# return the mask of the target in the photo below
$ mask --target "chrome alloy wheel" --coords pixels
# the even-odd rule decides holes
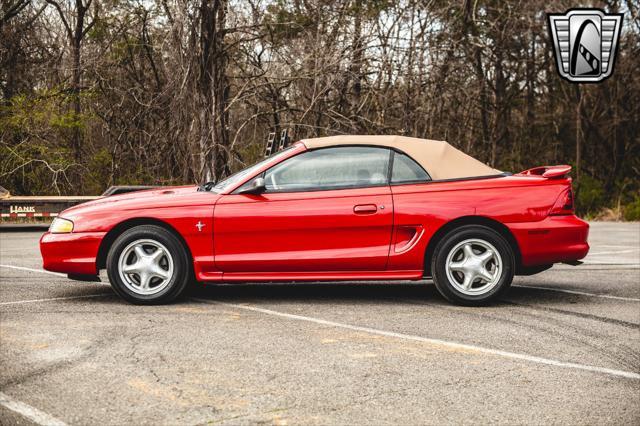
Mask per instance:
[[[174,267],[174,263],[171,255],[167,248],[157,241],[149,239],[141,239],[132,242],[121,252],[118,263],[118,269],[120,277],[127,288],[137,294],[144,295],[152,295],[158,293],[167,287],[173,275]]]
[[[447,278],[457,291],[467,295],[481,295],[488,292],[497,285],[501,277],[503,265],[501,256],[497,249],[491,244],[486,241],[479,239],[467,239],[457,244],[449,253],[446,259],[446,270]]]

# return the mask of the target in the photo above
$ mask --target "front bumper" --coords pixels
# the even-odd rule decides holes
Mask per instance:
[[[100,244],[106,232],[85,232],[58,234],[54,234],[47,232],[40,238],[40,249],[43,260],[43,269],[50,271],[78,275],[97,275],[98,271],[96,262]]]
[[[585,257],[590,249],[587,241],[589,229],[588,223],[573,215],[564,215],[562,216],[550,216],[539,222],[513,223],[507,225],[515,237],[519,246],[521,254],[521,264],[526,267],[564,262],[573,262]]]

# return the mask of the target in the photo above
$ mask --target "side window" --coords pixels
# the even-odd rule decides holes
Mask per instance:
[[[431,181],[431,179],[427,172],[423,168],[407,155],[396,151],[394,154],[392,175],[391,179],[391,183],[406,183]]]
[[[265,180],[267,191],[276,192],[287,192],[341,189],[388,185],[388,173],[391,151],[385,148],[369,147],[337,147],[314,150],[306,152],[286,160],[265,172]]]

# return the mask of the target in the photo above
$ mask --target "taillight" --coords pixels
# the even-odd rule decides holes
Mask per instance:
[[[573,193],[571,187],[569,187],[562,192],[556,201],[554,205],[549,214],[550,215],[569,215],[574,213]]]

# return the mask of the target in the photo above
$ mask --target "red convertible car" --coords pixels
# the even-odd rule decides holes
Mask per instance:
[[[444,142],[395,136],[340,136],[304,140],[216,184],[165,188],[101,198],[62,211],[39,241],[45,270],[67,273],[71,279],[98,280],[99,269],[106,269],[114,290],[127,301],[142,304],[166,303],[178,297],[190,282],[243,282],[377,280],[418,280],[431,276],[439,292],[451,302],[467,305],[481,305],[496,299],[509,287],[514,275],[540,272],[559,262],[575,264],[588,253],[588,224],[574,215],[569,166],[538,167],[515,175],[494,170]]]

